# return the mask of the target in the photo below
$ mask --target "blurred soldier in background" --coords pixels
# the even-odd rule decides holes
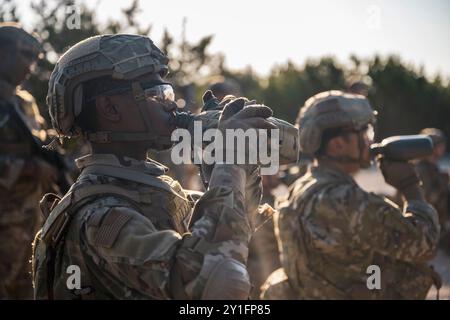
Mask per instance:
[[[30,94],[18,87],[27,77],[40,54],[41,48],[38,40],[26,32],[18,24],[2,23],[0,27],[0,280],[0,299],[32,299],[32,291],[29,259],[32,240],[41,222],[41,216],[38,204],[43,194],[51,189],[51,185],[56,181],[57,174],[56,169],[42,158],[40,147],[46,136],[43,127],[44,121],[39,112],[34,99]]]
[[[219,101],[221,101],[228,95],[238,96],[237,97],[241,96],[241,92],[239,84],[235,81],[231,79],[226,79],[220,78],[222,79],[215,79],[211,85],[209,85],[208,90],[211,90],[213,94],[218,100]]]
[[[350,93],[355,94],[362,95],[367,98],[372,84],[372,81],[370,77],[366,76],[365,76],[361,78],[352,77],[348,83],[347,92]]]
[[[315,156],[315,164],[311,170],[291,186],[289,197],[278,206],[279,211],[275,215],[275,227],[281,253],[281,268],[274,272],[264,284],[262,298],[270,299],[424,299],[432,284],[439,286],[440,276],[425,263],[434,256],[439,237],[439,226],[437,212],[423,198],[419,180],[412,165],[406,162],[396,162],[381,158],[380,166],[385,180],[400,191],[405,199],[403,212],[398,206],[386,199],[361,189],[351,176],[363,168],[367,168],[371,162],[369,147],[372,142],[375,115],[368,101],[360,95],[345,94],[339,91],[330,91],[318,94],[306,101],[299,118],[301,151]],[[369,289],[367,268],[374,265],[379,267],[378,285]]]
[[[439,215],[439,219],[441,227],[441,244],[447,253],[450,253],[450,218],[449,205],[450,199],[449,176],[447,172],[442,172],[439,168],[438,163],[446,153],[446,138],[444,134],[441,130],[434,128],[426,128],[419,133],[427,135],[433,140],[434,147],[433,154],[417,163],[417,167],[418,173],[423,183],[423,187],[426,200],[435,208]]]
[[[49,84],[48,103],[53,126],[60,135],[72,137],[82,134],[90,141],[93,153],[76,160],[82,173],[62,200],[47,194],[42,206],[49,215],[34,243],[33,266],[35,298],[42,299],[247,299],[251,286],[246,268],[248,247],[261,194],[261,182],[258,165],[215,164],[208,179],[209,188],[196,204],[188,191],[182,188],[178,182],[165,175],[165,167],[146,157],[147,148],[162,150],[172,147],[170,136],[173,131],[176,106],[172,86],[163,80],[168,71],[168,59],[147,36],[117,34],[91,37],[73,46],[60,58],[52,74]],[[218,130],[258,128],[271,129],[275,127],[264,119],[272,115],[271,109],[264,106],[244,106],[245,99],[236,99],[225,106],[218,125]],[[71,270],[72,265],[78,266],[79,286],[70,286]],[[190,222],[193,204],[197,220],[191,227]]]

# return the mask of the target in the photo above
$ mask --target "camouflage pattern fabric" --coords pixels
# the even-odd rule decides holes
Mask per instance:
[[[76,162],[82,171],[80,176],[69,192],[75,194],[93,186],[115,186],[134,194],[135,201],[114,195],[97,195],[74,209],[72,221],[63,240],[56,249],[54,269],[53,294],[55,299],[197,299],[202,298],[215,262],[227,259],[233,259],[245,264],[248,252],[247,246],[251,234],[248,220],[245,214],[243,197],[228,187],[225,180],[224,187],[216,187],[208,190],[195,206],[196,214],[201,217],[194,224],[191,230],[187,230],[191,213],[191,203],[186,207],[187,197],[179,184],[164,174],[164,167],[152,161],[139,161],[129,158],[120,159],[112,155],[87,155]],[[35,298],[48,299],[47,246],[38,233],[34,245],[33,267]],[[92,165],[108,165],[117,173],[134,171],[142,175],[152,175],[171,187],[171,192],[133,181],[105,175],[83,174]],[[81,268],[81,290],[70,290],[66,284],[69,275],[66,271],[71,264]],[[44,226],[43,231],[51,220],[56,208],[51,213]],[[231,171],[224,179],[237,179]]]
[[[440,172],[439,167],[427,160],[422,160],[417,163],[417,171],[422,181],[426,200],[435,208],[438,213],[441,227],[441,242],[444,248],[450,253],[450,214],[449,207],[450,191],[448,177],[445,173]]]
[[[32,291],[29,258],[31,254],[31,245],[33,237],[42,221],[38,204],[43,192],[41,182],[20,176],[25,162],[33,159],[30,142],[23,139],[23,133],[17,123],[17,119],[10,114],[15,107],[16,112],[22,112],[23,117],[33,134],[40,138],[45,138],[45,133],[41,128],[43,120],[32,96],[25,92],[17,90],[4,81],[0,79],[0,279],[0,299],[29,299],[33,298]]]
[[[285,273],[283,268],[279,268],[272,272],[261,287],[261,291],[260,300],[296,300],[297,296],[296,292],[292,289],[287,277]]]
[[[403,212],[398,206],[386,199],[363,190],[356,184],[352,177],[329,167],[321,165],[314,168],[290,187],[289,199],[280,204],[279,212],[275,217],[275,227],[281,251],[281,262],[291,287],[296,293],[295,299],[424,299],[431,285],[439,281],[439,275],[425,264],[435,253],[439,235],[439,226],[437,213],[432,206],[420,201],[411,201],[405,205]],[[367,268],[371,265],[378,265],[381,270],[381,289],[368,290],[367,285]]]

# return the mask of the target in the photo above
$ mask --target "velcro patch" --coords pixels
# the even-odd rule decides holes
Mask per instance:
[[[106,216],[103,220],[100,227],[97,232],[95,239],[95,244],[102,247],[111,248],[125,224],[130,220],[132,216],[122,211],[113,208],[108,212]]]
[[[99,226],[101,221],[105,214],[103,213],[105,212],[99,213],[95,212],[89,217],[88,224],[86,225],[91,226],[97,227]]]

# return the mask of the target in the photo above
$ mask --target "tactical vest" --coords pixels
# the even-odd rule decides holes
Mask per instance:
[[[70,248],[84,258],[76,261],[81,270],[84,279],[82,288],[78,290],[67,291],[62,299],[99,299],[112,298],[102,289],[102,284],[95,280],[95,275],[91,275],[89,264],[76,239],[67,239],[69,228],[78,228],[81,220],[79,212],[82,207],[101,198],[112,196],[124,205],[133,207],[137,211],[149,218],[157,229],[169,228],[181,234],[188,232],[189,219],[196,199],[183,190],[178,182],[167,176],[154,176],[146,174],[139,174],[116,168],[112,170],[106,166],[92,165],[83,170],[80,177],[87,174],[95,174],[109,176],[143,184],[158,192],[143,195],[136,191],[123,188],[114,185],[104,184],[96,184],[80,188],[74,187],[61,199],[53,194],[45,195],[40,204],[44,214],[48,213],[48,217],[42,229],[37,233],[33,246],[33,268],[32,272],[36,299],[54,299],[55,275],[58,257],[62,256],[66,240],[70,240],[70,244],[76,244]],[[150,214],[143,214],[151,208],[151,204],[165,204],[168,209],[161,212],[153,209]],[[104,237],[114,237],[114,234],[109,234]],[[75,231],[75,236],[80,235]]]

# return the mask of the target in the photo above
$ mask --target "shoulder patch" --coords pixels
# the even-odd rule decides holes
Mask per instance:
[[[112,208],[106,215],[98,229],[94,242],[95,245],[102,247],[111,248],[118,236],[121,230],[125,225],[132,217],[131,215],[123,211],[116,208]]]

